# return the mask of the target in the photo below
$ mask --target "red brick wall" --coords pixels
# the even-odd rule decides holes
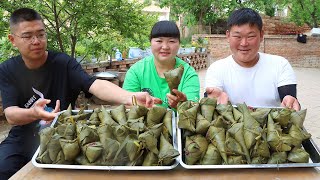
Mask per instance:
[[[306,24],[302,26],[298,26],[293,23],[294,22],[289,22],[288,19],[281,17],[277,16],[273,17],[266,16],[262,16],[264,26],[263,28],[264,30],[266,35],[294,35],[299,33],[303,33],[307,32],[311,30]]]
[[[284,57],[288,59],[292,66],[299,67],[307,67],[320,68],[320,37],[315,37],[307,36],[307,44],[300,43],[296,41],[296,35],[266,35],[263,42],[261,43],[260,50],[262,52],[279,55]],[[201,37],[208,38],[209,43],[208,48],[211,57],[213,61],[226,57],[231,54],[228,43],[226,39],[225,35],[201,35]]]

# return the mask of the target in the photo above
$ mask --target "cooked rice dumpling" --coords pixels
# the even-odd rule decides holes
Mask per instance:
[[[95,125],[96,126],[100,125],[101,122],[100,121],[98,114],[100,111],[101,110],[97,108],[95,109],[94,110],[91,115],[88,122],[89,122],[90,125]]]
[[[112,117],[118,124],[122,125],[126,124],[127,121],[126,112],[125,106],[123,105],[124,104],[120,105],[117,107],[111,110],[110,113]]]
[[[226,120],[225,119],[223,116],[219,115],[211,122],[211,126],[212,125],[216,127],[220,127],[226,129],[231,126],[231,122],[230,122]]]
[[[244,135],[244,127],[243,122],[239,122],[241,123],[236,123],[231,126],[228,130],[227,132],[239,143],[246,158],[247,162],[247,163],[251,163],[251,158],[249,152],[245,143],[245,139],[246,137]]]
[[[294,148],[288,155],[288,160],[292,162],[299,163],[308,163],[309,161],[310,156],[304,149],[300,148]]]
[[[129,129],[135,132],[143,132],[146,128],[144,121],[144,117],[139,117],[141,118],[133,119],[128,119],[127,123],[129,128],[131,128]]]
[[[128,113],[128,119],[138,119],[138,118],[146,116],[147,112],[148,112],[148,108],[147,108],[144,106],[139,105],[135,105],[131,107]]]
[[[146,155],[143,162],[142,166],[157,166],[158,164],[157,165],[158,161],[158,156],[154,153],[150,151],[146,154]]]
[[[128,141],[126,143],[126,151],[129,158],[130,162],[135,161],[142,155],[143,151],[141,151],[142,149],[141,145],[139,143],[137,135],[131,134],[129,135],[128,136]]]
[[[62,139],[63,138],[59,139],[60,144],[66,161],[73,161],[77,156],[80,152],[80,149],[77,139],[72,140]]]
[[[238,110],[234,107],[233,108],[233,112],[234,120],[237,122],[243,122],[243,114]]]
[[[141,142],[143,147],[146,148],[155,154],[159,155],[159,151],[157,147],[158,142],[158,138],[156,136],[153,132],[149,130],[150,131],[143,132],[145,133],[140,134],[138,138],[140,142]]]
[[[177,112],[180,113],[182,109],[183,110],[187,110],[194,106],[194,102],[190,100],[189,100],[182,102],[180,101],[177,106]]]
[[[180,114],[179,115],[178,126],[179,128],[188,130],[192,132],[195,132],[196,119],[199,106],[200,105],[196,105],[191,108],[187,110],[181,110]]]
[[[290,116],[290,121],[297,126],[301,128],[303,127],[303,125],[306,115],[307,109],[303,109],[305,110],[296,111],[292,112]]]
[[[257,122],[251,115],[246,104],[245,103],[243,104],[237,104],[237,106],[240,112],[242,112],[244,121],[244,133],[245,141],[247,148],[248,149],[249,149],[255,144],[257,135],[258,136],[261,135],[262,131],[262,128],[260,127],[260,123]]]
[[[56,134],[54,134],[50,140],[47,145],[47,149],[49,154],[49,156],[53,163],[55,163],[57,160],[59,152],[62,151],[62,150],[59,140],[61,137],[60,135]]]
[[[288,125],[291,115],[292,110],[287,108],[286,108],[279,110],[275,110],[272,112],[271,113],[272,117],[274,121],[275,122],[279,122],[279,123],[282,127],[286,127]]]
[[[101,140],[101,143],[104,149],[103,154],[103,159],[107,161],[111,162],[111,161],[115,156],[120,147],[120,143],[116,140],[109,138],[105,138],[107,139]],[[113,165],[112,163],[111,165]]]
[[[98,114],[99,118],[100,118],[101,124],[105,124],[113,126],[115,126],[119,125],[116,121],[115,122],[111,116],[111,114],[103,107],[105,106],[101,106],[101,110]]]
[[[301,144],[300,142],[302,142],[302,141],[310,138],[311,136],[311,134],[305,131],[301,128],[297,126],[294,124],[290,127],[289,131],[289,135],[294,138],[298,140],[299,141],[300,141],[299,144]]]
[[[130,133],[127,127],[123,125],[119,125],[111,127],[113,128],[113,132],[114,136],[116,139],[117,140],[118,140],[121,144],[128,135]]]
[[[221,156],[226,164],[228,163],[226,152],[225,145],[225,141],[226,139],[225,134],[226,136],[225,129],[223,128],[216,127],[214,126],[210,126],[206,135],[206,139],[207,139],[217,147],[219,151]]]
[[[199,113],[197,113],[196,126],[196,131],[194,131],[198,134],[206,135],[206,133],[210,125],[210,122],[204,117]]]
[[[185,147],[185,158],[186,164],[191,165],[192,165],[199,161],[205,154],[207,150],[208,144],[209,144],[205,137],[199,134],[198,134],[186,138]]]
[[[236,123],[235,118],[234,120],[233,110],[233,106],[230,104],[224,105],[226,104],[218,104],[216,107],[217,112],[224,117],[224,119],[230,122],[230,124],[232,124]]]
[[[258,156],[259,157],[254,157],[252,158],[252,162],[250,163],[255,164],[266,164],[268,161],[268,159],[264,157]]]
[[[171,94],[176,95],[171,91],[174,89],[178,89],[178,87],[180,83],[180,81],[182,77],[184,69],[183,65],[180,65],[180,66],[174,69],[167,72],[164,72],[164,75],[169,87],[170,91]]]
[[[76,127],[75,123],[72,123],[68,122],[70,123],[66,123],[60,124],[60,125],[56,127],[56,132],[65,139],[72,140],[75,138],[76,134]]]
[[[227,132],[225,145],[226,149],[226,153],[229,155],[244,155],[244,153],[240,144]]]
[[[67,117],[71,116],[72,114],[72,107],[70,103],[68,107],[68,108],[58,116],[58,122],[63,123],[64,123],[64,118]]]
[[[231,165],[240,164],[244,164],[245,163],[245,159],[244,161],[242,156],[228,156],[228,164]]]
[[[210,122],[213,120],[213,115],[215,108],[217,104],[217,100],[214,98],[209,98],[205,97],[200,100],[200,105],[201,115],[205,118]]]
[[[267,141],[268,143],[274,151],[279,152],[290,151],[291,149],[291,147],[283,142],[283,141],[279,132],[276,130],[273,119],[272,118],[270,113],[268,116],[267,137]]]
[[[269,108],[258,108],[256,109],[252,112],[250,113],[253,118],[259,122],[262,127],[265,123],[266,125],[268,114],[270,113],[271,109]]]
[[[166,108],[165,108],[161,106],[155,106],[150,109],[149,110],[147,114],[147,116],[146,123],[147,127],[151,127],[162,122],[163,121],[163,117],[164,117],[167,111]]]
[[[165,165],[163,166],[170,165],[171,165],[177,156],[178,157],[180,155],[178,151],[175,149],[174,149],[173,145],[168,142],[162,134],[160,136],[160,145],[158,159],[159,157],[158,164],[161,165]]]
[[[47,149],[46,151],[45,151],[40,155],[39,153],[39,155],[36,159],[37,162],[44,164],[52,164],[53,163],[49,156],[49,153]]]
[[[163,119],[164,128],[163,126],[163,128],[167,130],[172,138],[173,133],[172,130],[172,120],[173,112],[172,110],[168,110],[165,115]]]
[[[285,152],[274,152],[271,156],[269,160],[268,159],[268,164],[279,164],[286,163],[287,159],[287,153]]]
[[[81,130],[78,136],[78,139],[81,146],[82,146],[89,143],[99,141],[99,137],[96,131],[97,130],[95,130],[90,127],[86,125],[84,125]]]
[[[222,159],[220,155],[219,150],[211,143],[210,142],[205,153],[203,157],[201,158],[200,163],[202,165],[218,165],[222,164]]]
[[[55,132],[55,128],[49,127],[47,127],[43,129],[39,132],[40,140],[40,145],[39,156],[41,156],[47,149],[47,145],[51,139],[51,138]]]
[[[84,154],[90,163],[92,163],[96,161],[101,155],[103,150],[102,144],[99,142],[92,142],[90,143],[89,143],[83,146],[82,149],[83,154]]]

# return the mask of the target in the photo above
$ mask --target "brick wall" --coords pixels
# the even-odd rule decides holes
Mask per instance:
[[[292,66],[297,67],[320,68],[320,37],[315,37],[307,36],[307,44],[300,43],[296,41],[296,35],[265,35],[264,40],[261,44],[260,48],[260,52],[264,52],[266,53],[279,55],[284,57],[288,59]],[[226,57],[231,54],[228,43],[226,39],[225,35],[196,35],[192,38],[195,38],[199,36],[203,37],[208,38],[209,43],[208,48],[213,61]]]
[[[118,71],[125,72],[136,62],[140,60],[141,59],[134,59],[132,60],[116,61],[108,62],[94,63],[86,64],[82,64],[83,69],[89,74],[92,74],[97,72],[110,71]],[[197,70],[199,70],[207,67],[208,52],[204,52],[200,53],[182,54],[180,54],[177,56],[186,61]]]
[[[263,28],[265,32],[266,35],[286,35],[293,34],[304,33],[311,30],[306,24],[301,26],[298,26],[293,23],[294,22],[289,22],[288,19],[281,17],[278,16],[272,17],[262,15],[263,25],[264,25]]]

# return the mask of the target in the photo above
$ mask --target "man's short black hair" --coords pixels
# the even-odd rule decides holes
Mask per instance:
[[[261,16],[255,11],[249,8],[242,8],[232,12],[227,22],[227,26],[228,30],[230,30],[232,26],[238,26],[246,24],[250,24],[250,26],[252,26],[256,25],[261,32],[263,24]]]
[[[12,32],[13,26],[14,26],[22,22],[26,21],[30,21],[39,20],[43,21],[43,20],[39,13],[36,11],[32,9],[28,8],[21,8],[16,10],[11,14],[10,21],[10,29]]]
[[[165,21],[160,21],[154,24],[154,25],[151,31],[150,36],[150,42],[152,38],[165,37],[170,37],[177,38],[180,42],[180,32],[175,22],[171,21],[163,20]]]

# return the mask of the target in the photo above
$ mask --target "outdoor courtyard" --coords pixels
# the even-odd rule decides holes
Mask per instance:
[[[307,108],[307,115],[305,120],[304,125],[308,132],[311,133],[313,139],[320,148],[320,89],[320,68],[296,68],[295,66],[294,70],[296,74],[298,85],[298,98],[300,102],[303,109]],[[10,130],[10,126],[7,124],[5,119],[0,120],[0,142],[6,137],[9,130]],[[203,97],[204,88],[204,84],[206,69],[203,69],[198,72],[200,80],[201,91],[200,93]]]

